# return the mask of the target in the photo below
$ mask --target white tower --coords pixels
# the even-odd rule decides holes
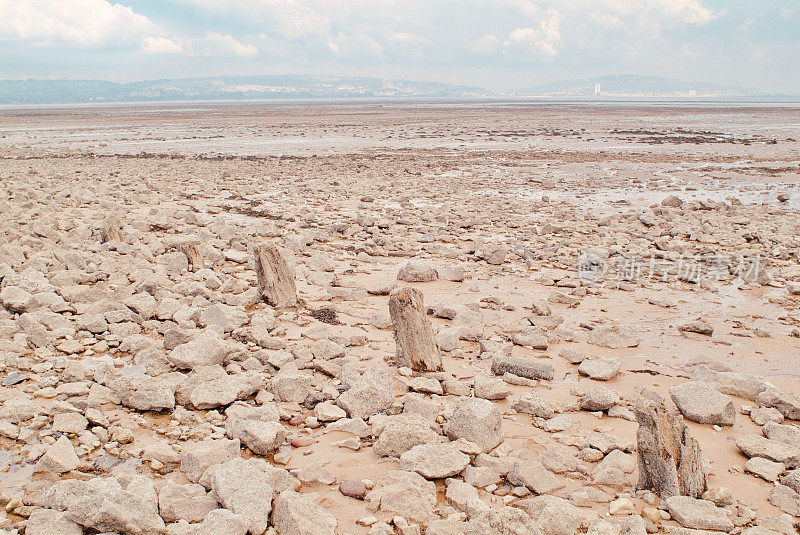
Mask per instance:
[[[599,82],[594,84],[594,96],[600,96],[601,94],[601,85]]]

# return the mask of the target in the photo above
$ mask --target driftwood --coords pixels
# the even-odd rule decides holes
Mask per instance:
[[[271,243],[266,243],[253,248],[255,269],[260,293],[267,303],[276,307],[294,306],[297,302],[294,272],[277,246]]]
[[[176,246],[177,250],[183,253],[187,256],[189,264],[189,271],[196,271],[204,267],[202,254],[199,242],[194,240],[186,240],[178,243]]]
[[[99,228],[100,233],[103,243],[114,242],[122,242],[123,240],[120,218],[118,213],[112,213],[104,219]]]
[[[432,325],[426,314],[426,310],[422,293],[418,290],[410,287],[403,287],[390,292],[389,309],[392,321],[397,350],[396,365],[401,366],[407,366],[416,371],[442,371],[442,358],[435,340]]]
[[[651,489],[663,498],[679,495],[684,495],[698,498],[707,489],[707,476],[703,467],[703,456],[698,443],[690,434],[680,415],[670,413],[661,397],[654,392],[645,390],[636,401],[634,409],[639,427],[637,433],[637,457],[639,472],[639,489]]]

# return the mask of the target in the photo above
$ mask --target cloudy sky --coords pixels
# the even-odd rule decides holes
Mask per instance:
[[[121,81],[170,77],[295,73],[379,76],[469,84],[496,90],[510,90],[561,79],[610,74],[639,74],[759,88],[776,92],[800,94],[800,0],[119,0],[0,0],[0,78],[98,78]]]

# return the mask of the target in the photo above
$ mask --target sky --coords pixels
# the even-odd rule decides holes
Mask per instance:
[[[513,91],[534,85],[566,79],[619,74],[655,76],[730,86],[752,87],[775,93],[800,94],[800,0],[119,0],[0,0],[0,79],[60,78],[126,81],[165,78],[274,74],[308,74],[397,78],[471,85],[497,91]]]

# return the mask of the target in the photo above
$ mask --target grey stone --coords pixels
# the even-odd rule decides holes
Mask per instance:
[[[446,434],[453,440],[462,438],[477,444],[485,452],[490,451],[503,441],[502,422],[502,412],[490,401],[477,398],[463,397],[460,398],[446,427]]]
[[[66,518],[66,513],[50,509],[42,509],[40,508],[33,511],[28,519],[25,531],[25,535],[83,535],[83,530],[80,525]]]
[[[619,373],[622,364],[619,358],[609,357],[608,358],[586,359],[581,362],[578,368],[580,374],[587,376],[592,379],[605,381],[616,377]]]
[[[181,519],[191,522],[202,522],[208,513],[218,507],[217,500],[206,492],[202,485],[190,483],[185,485],[169,482],[159,491],[159,508],[160,516],[167,522],[176,522]]]
[[[190,442],[184,445],[181,454],[181,470],[191,482],[199,482],[206,470],[213,465],[225,462],[229,460],[240,456],[240,444],[239,440],[218,439],[209,439],[196,442]]]
[[[732,401],[725,395],[720,393],[707,383],[698,381],[688,381],[670,388],[670,396],[684,416],[688,419],[699,423],[730,426],[734,424],[736,409]]]
[[[272,518],[272,523],[280,535],[332,535],[336,533],[337,523],[336,518],[318,504],[308,495],[286,490],[276,498]]]
[[[780,476],[786,469],[785,465],[782,463],[771,461],[767,459],[759,457],[751,457],[745,464],[745,471],[755,475],[767,481],[772,482],[777,481]]]
[[[565,486],[565,483],[552,473],[546,469],[544,465],[538,460],[534,459],[524,459],[516,462],[507,476],[509,483],[526,487],[536,494],[549,494]]]
[[[241,516],[247,524],[248,530],[252,535],[259,535],[265,531],[268,525],[268,520],[272,507],[273,491],[269,474],[261,469],[258,460],[251,459],[234,458],[213,467],[211,475],[211,484],[212,490],[218,501],[226,508]]]
[[[800,444],[792,444],[766,438],[760,435],[751,434],[735,437],[734,442],[739,449],[748,457],[760,457],[768,459],[775,462],[780,462],[790,468],[800,465]]]
[[[609,409],[620,401],[620,397],[619,393],[603,386],[595,386],[586,393],[580,400],[580,408],[584,410],[593,411],[605,411]]]
[[[450,444],[420,444],[401,454],[400,458],[401,466],[404,470],[411,470],[416,472],[428,479],[438,479],[453,476],[460,473],[470,462],[470,457],[458,450],[458,448]]]
[[[601,326],[597,327],[590,332],[588,339],[588,343],[603,347],[615,349],[634,347],[638,346],[640,339],[632,327],[625,325],[612,325],[610,326]]]
[[[508,372],[518,376],[533,379],[552,380],[554,376],[554,370],[551,364],[530,359],[513,357],[501,355],[493,355],[492,360],[492,372],[496,375],[502,375]]]
[[[66,436],[62,436],[56,442],[49,446],[36,464],[35,469],[36,472],[43,472],[64,473],[76,469],[80,461],[71,442]]]
[[[374,487],[366,496],[368,510],[403,515],[406,519],[418,522],[427,523],[436,518],[435,509],[437,504],[435,484],[415,472],[400,470],[394,470],[381,475],[377,480]]]
[[[109,531],[137,535],[161,535],[165,529],[165,525],[157,510],[157,498],[151,482],[142,476],[136,476],[140,481],[126,489],[114,478],[95,478],[87,481],[75,480],[59,481],[44,493],[42,501],[46,507],[66,511],[66,518],[88,529],[99,531]]]
[[[390,416],[379,435],[373,446],[373,450],[378,456],[398,457],[417,445],[437,442],[442,438],[431,427],[431,423],[419,414],[401,414],[394,416]]]
[[[686,496],[672,496],[666,499],[666,506],[672,518],[685,528],[718,531],[729,531],[735,527],[724,509],[718,507],[711,502]]]
[[[384,411],[390,407],[394,401],[394,381],[387,371],[376,368],[370,368],[354,381],[350,389],[340,395],[336,403],[349,414],[350,418],[360,418],[365,419],[372,415]]]

